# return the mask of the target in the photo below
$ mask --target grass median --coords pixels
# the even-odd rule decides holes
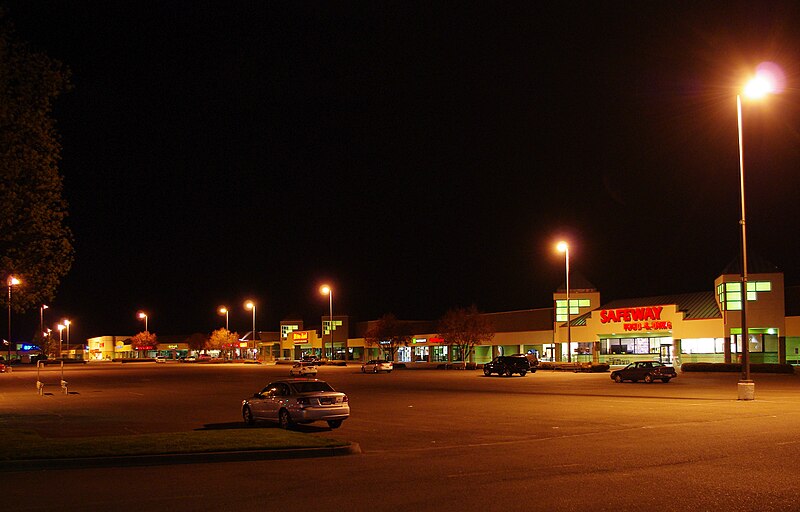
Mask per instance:
[[[275,428],[244,428],[235,430],[206,430],[185,432],[142,434],[77,438],[45,438],[32,431],[22,430],[0,429],[0,438],[5,440],[0,446],[0,461],[105,457],[202,453],[257,450],[270,450],[316,448],[331,448],[345,446],[347,442],[319,437]]]

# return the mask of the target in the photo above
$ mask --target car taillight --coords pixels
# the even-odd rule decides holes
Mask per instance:
[[[349,398],[346,396],[348,395],[344,395],[342,399],[343,404],[344,403],[348,403],[349,402]]]

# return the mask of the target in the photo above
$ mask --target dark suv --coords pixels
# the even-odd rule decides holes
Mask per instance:
[[[511,376],[515,373],[519,373],[522,377],[531,371],[535,372],[535,369],[532,369],[529,360],[524,356],[499,356],[488,363],[484,364],[484,375],[489,376],[493,373],[505,376]]]

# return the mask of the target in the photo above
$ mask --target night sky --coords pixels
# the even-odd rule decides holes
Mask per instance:
[[[275,331],[281,318],[300,317],[313,326],[329,305],[317,290],[323,281],[334,285],[334,312],[364,321],[391,312],[404,319],[438,319],[449,307],[475,305],[487,312],[551,306],[552,292],[564,282],[564,258],[553,247],[560,237],[571,241],[571,267],[596,285],[605,300],[713,289],[713,280],[736,255],[739,245],[739,193],[736,104],[738,88],[761,61],[776,61],[786,74],[787,90],[763,103],[744,105],[748,246],[784,270],[787,284],[800,284],[800,219],[796,208],[800,182],[800,5],[796,2],[645,2],[646,8],[630,2],[519,2],[220,2],[2,1],[21,38],[72,68],[74,89],[59,99],[54,113],[63,142],[62,172],[77,257],[46,317],[48,325],[66,316],[72,319],[72,341],[105,334],[132,334],[144,329],[135,312],[148,311],[150,330],[162,335],[208,332],[225,324],[215,308],[228,305],[232,330],[249,331],[251,316],[241,305],[250,297],[258,302],[258,329]],[[38,327],[39,311],[15,317],[15,338],[27,337]]]

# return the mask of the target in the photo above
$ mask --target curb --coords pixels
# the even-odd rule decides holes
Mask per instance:
[[[309,448],[274,450],[259,450],[149,455],[131,456],[119,456],[80,458],[10,460],[0,461],[0,472],[15,472],[46,469],[60,469],[143,466],[189,464],[201,464],[208,463],[309,458],[353,455],[362,453],[358,443],[351,443],[345,446],[326,448]]]

